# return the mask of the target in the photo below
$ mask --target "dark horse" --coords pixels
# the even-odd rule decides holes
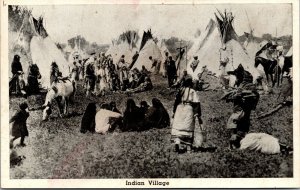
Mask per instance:
[[[278,84],[279,86],[279,81],[281,70],[280,66],[278,64],[277,60],[271,60],[260,57],[255,57],[255,68],[257,68],[260,63],[263,66],[266,77],[267,78],[267,82],[269,82],[269,77],[271,78],[272,86],[273,88],[275,85],[276,81],[278,81],[277,85]],[[277,80],[274,80],[274,76],[273,78],[274,73]]]

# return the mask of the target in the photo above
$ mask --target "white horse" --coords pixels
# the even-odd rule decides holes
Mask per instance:
[[[58,105],[59,111],[59,116],[62,117],[68,113],[68,110],[69,102],[71,98],[74,100],[74,98],[76,90],[76,81],[67,80],[66,81],[62,81],[58,82],[54,85],[51,88],[47,93],[44,105],[42,107],[44,108],[43,113],[43,117],[42,119],[43,121],[48,119],[52,111],[51,109],[53,101],[54,100],[56,100]]]

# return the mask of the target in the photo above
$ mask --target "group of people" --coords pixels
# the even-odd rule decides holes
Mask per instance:
[[[203,125],[200,99],[198,91],[202,91],[204,82],[201,80],[202,74],[199,76],[199,80],[194,81],[185,69],[183,75],[177,81],[175,61],[166,52],[166,60],[163,62],[168,79],[168,87],[178,89],[175,99],[173,110],[173,116],[174,118],[171,129],[171,139],[174,144],[174,148],[176,152],[181,152],[190,151],[196,148],[193,145],[195,129],[197,122],[202,131],[206,131]],[[153,86],[149,76],[149,71],[143,66],[141,70],[135,68],[131,70],[129,64],[125,62],[125,57],[123,54],[115,65],[111,56],[105,56],[105,53],[101,53],[98,58],[95,54],[92,61],[87,62],[85,61],[75,60],[70,70],[70,74],[74,80],[79,80],[80,74],[85,81],[85,87],[89,86],[89,89],[94,92],[98,90],[97,84],[101,88],[106,85],[108,90],[115,91],[138,92],[152,90]],[[227,123],[227,128],[231,135],[229,142],[231,149],[239,148],[241,140],[248,134],[250,127],[250,119],[251,111],[256,109],[259,99],[259,94],[254,84],[252,75],[240,64],[236,70],[227,73],[236,77],[236,88],[226,94],[221,98],[229,102],[233,102],[234,107],[233,112]],[[108,104],[102,104],[99,109],[108,110],[112,112],[120,114],[122,120],[109,120],[110,129],[115,129],[117,124],[121,131],[140,131],[147,130],[151,128],[164,128],[171,125],[169,114],[159,99],[153,97],[151,106],[145,101],[140,102],[138,107],[133,99],[128,99],[123,114],[117,109],[115,101]],[[11,143],[17,138],[21,137],[21,143],[23,146],[25,136],[28,136],[26,121],[28,117],[28,104],[20,104],[20,111],[9,120],[16,123],[14,128],[19,132],[14,134]],[[87,107],[81,123],[81,132],[91,131],[94,132],[97,125],[96,115],[99,110],[95,103],[90,103]],[[15,89],[21,89],[21,84],[17,77],[23,74],[23,70],[20,61],[20,57],[16,54],[12,66],[12,72],[14,75],[12,84],[15,85]],[[41,78],[38,67],[34,64],[29,64],[28,84],[38,89],[39,84],[37,79]],[[52,61],[50,75],[50,81],[51,85],[64,79],[56,63]],[[198,66],[199,62],[195,56],[194,61],[190,66],[194,71]],[[157,68],[158,61],[149,57],[153,62],[153,67]],[[18,124],[19,120],[16,118],[20,118],[21,125]]]
[[[146,101],[141,101],[138,107],[133,99],[128,99],[123,114],[117,109],[115,102],[105,103],[98,105],[95,103],[89,103],[82,118],[81,127],[81,132],[84,133],[88,131],[93,132],[103,133],[108,132],[101,130],[101,128],[110,131],[112,131],[117,128],[122,132],[129,131],[142,131],[147,130],[151,128],[164,128],[170,125],[170,119],[169,115],[167,111],[159,99],[153,97],[152,102],[152,106],[149,106]],[[103,115],[96,115],[103,110],[108,110],[115,113],[103,112]],[[105,121],[108,123],[103,123],[102,119],[106,117],[110,117]],[[110,127],[104,127],[108,125]]]
[[[9,82],[9,90],[10,94],[12,94],[24,96],[28,95],[37,94],[40,92],[40,88],[38,80],[41,79],[42,76],[39,71],[39,67],[35,64],[30,61],[29,62],[28,70],[27,75],[27,86],[24,78],[24,74],[23,67],[20,60],[20,56],[16,54],[17,55],[14,55],[13,61],[11,65],[12,78]]]
[[[149,76],[149,71],[143,66],[141,70],[135,69],[137,68],[131,70],[131,64],[125,62],[125,55],[122,55],[119,60],[115,63],[110,54],[106,56],[103,52],[98,55],[94,54],[92,60],[87,60],[83,61],[79,60],[74,60],[73,65],[70,72],[75,74],[77,79],[79,79],[79,76],[82,75],[84,79],[84,84],[86,89],[90,92],[95,95],[102,95],[109,91],[124,91],[137,92],[150,90],[153,88],[151,80]]]

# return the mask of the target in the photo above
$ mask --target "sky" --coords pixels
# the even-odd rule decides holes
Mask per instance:
[[[260,36],[265,33],[269,33],[275,36],[277,30],[277,36],[288,35],[292,35],[292,8],[291,4],[223,4],[181,5],[139,5],[133,4],[131,5],[56,5],[28,6],[32,11],[33,16],[37,17],[41,15],[44,17],[44,21],[45,27],[52,39],[57,42],[64,43],[69,39],[77,35],[81,35],[86,38],[89,42],[95,42],[99,44],[109,44],[123,32],[127,30],[137,30],[141,37],[143,31],[151,28],[154,35],[159,39],[167,38],[175,36],[185,40],[192,40],[197,30],[204,31],[206,26],[211,18],[214,19],[214,12],[218,9],[222,11],[227,10],[231,11],[235,17],[233,25],[238,35],[242,35],[245,32],[250,32],[249,23],[254,30],[254,36]]]

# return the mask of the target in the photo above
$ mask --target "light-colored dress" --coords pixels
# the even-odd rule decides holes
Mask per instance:
[[[193,143],[193,140],[195,128],[195,120],[194,113],[192,105],[192,103],[200,103],[200,98],[196,91],[194,89],[190,88],[186,88],[183,94],[181,99],[181,103],[177,106],[173,121],[171,133],[173,141],[180,141],[181,144],[185,144],[190,145]]]

